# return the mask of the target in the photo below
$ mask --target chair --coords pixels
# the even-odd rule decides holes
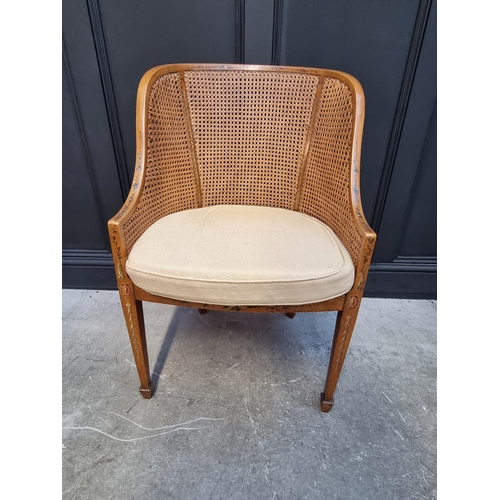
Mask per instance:
[[[127,201],[108,224],[120,298],[140,381],[140,391],[145,399],[152,395],[142,304],[142,300],[196,308],[203,314],[208,310],[285,313],[292,319],[296,312],[338,311],[326,382],[320,405],[322,411],[329,412],[356,320],[376,239],[362,212],[359,184],[359,168],[364,112],[364,96],[360,83],[350,75],[336,71],[297,67],[200,64],[177,64],[154,67],[143,76],[138,89],[136,130],[137,152],[134,178]]]

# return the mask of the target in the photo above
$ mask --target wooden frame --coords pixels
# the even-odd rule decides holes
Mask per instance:
[[[360,195],[359,172],[362,133],[364,121],[364,96],[362,88],[358,81],[348,74],[336,71],[311,68],[276,66],[199,64],[175,64],[155,67],[147,72],[140,82],[137,101],[136,130],[137,152],[134,178],[128,198],[117,214],[108,224],[119,293],[140,381],[140,392],[146,398],[150,398],[152,394],[142,307],[142,301],[148,301],[197,308],[203,313],[207,310],[286,313],[290,317],[299,312],[338,311],[331,354],[324,391],[321,395],[321,410],[327,413],[334,405],[333,397],[354,328],[377,235],[369,226],[363,214]],[[323,302],[294,306],[289,305],[271,306],[232,306],[187,302],[153,295],[135,286],[126,272],[127,248],[123,228],[134,212],[139,202],[144,185],[146,165],[148,120],[147,105],[151,87],[158,77],[167,73],[182,72],[190,70],[233,70],[302,73],[323,77],[332,77],[342,81],[348,86],[352,95],[353,113],[353,125],[351,153],[350,198],[350,216],[361,239],[361,250],[355,265],[355,280],[352,289],[346,294]]]

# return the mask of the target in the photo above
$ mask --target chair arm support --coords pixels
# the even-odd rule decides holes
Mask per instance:
[[[365,285],[377,237],[375,232],[366,224],[367,228],[359,230],[361,238],[361,248],[357,259],[354,263],[355,269],[355,279],[353,287],[350,294],[357,294],[361,299]]]
[[[128,256],[128,252],[132,245],[130,241],[127,241],[124,230],[125,225],[129,220],[135,211],[140,201],[140,196],[144,182],[144,168],[142,151],[139,151],[132,185],[127,198],[123,205],[114,217],[108,221],[108,229],[115,268],[116,273],[118,278],[122,279],[126,276],[125,267],[125,263]]]
[[[108,223],[108,227],[116,270],[118,275],[120,270],[118,266],[119,261],[123,265],[134,242],[127,238],[125,232],[125,226],[132,216],[138,207],[145,182],[145,178],[146,164],[145,157],[147,150],[146,138],[147,134],[147,118],[146,105],[150,88],[150,75],[153,71],[149,70],[143,77],[139,85],[136,104],[136,160],[132,184],[128,195],[123,205],[117,213]],[[115,258],[118,257],[118,262]]]
[[[124,260],[139,237],[158,219],[174,212],[199,206],[199,195],[195,179],[195,169],[194,154],[186,136],[186,118],[182,113],[184,109],[184,99],[181,89],[180,77],[167,66],[153,68],[144,75],[139,85],[136,106],[136,162],[134,176],[129,194],[122,208],[108,223],[112,244],[119,243],[120,254]],[[167,116],[167,124],[158,125],[159,119],[150,109],[163,109],[163,120]],[[164,103],[166,93],[170,96],[169,101]],[[186,147],[190,149],[190,156],[185,154]],[[168,160],[163,153],[163,150],[168,150]]]
[[[376,241],[377,236],[375,232],[368,223],[363,212],[360,194],[360,175],[358,165],[358,160],[359,156],[356,156],[353,161],[351,172],[351,216],[355,227],[361,239],[361,247],[358,255],[354,262],[355,268],[355,282],[352,290],[363,293],[364,288]]]

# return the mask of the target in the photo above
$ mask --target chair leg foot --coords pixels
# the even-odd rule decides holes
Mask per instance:
[[[149,399],[151,398],[153,393],[152,389],[152,385],[151,382],[148,388],[142,388],[142,386],[139,390],[141,394],[144,399]]]
[[[333,406],[334,399],[334,395],[351,338],[355,324],[359,308],[359,300],[356,300],[353,307],[346,306],[343,310],[338,312],[327,375],[324,391],[321,396],[321,409],[324,413],[330,411]]]
[[[334,402],[333,400],[329,401],[325,400],[325,394],[323,393],[321,393],[320,403],[321,409],[321,411],[326,413],[330,411],[333,408]]]
[[[288,318],[292,319],[294,318],[296,313],[285,313],[285,314]]]
[[[207,309],[205,309],[199,308],[198,310],[199,314],[203,315],[207,313]]]
[[[120,293],[125,320],[128,331],[135,363],[140,381],[140,391],[144,398],[149,399],[152,395],[152,388],[149,369],[149,365],[145,329],[142,302],[135,300],[134,296],[129,294],[124,294],[120,289]]]

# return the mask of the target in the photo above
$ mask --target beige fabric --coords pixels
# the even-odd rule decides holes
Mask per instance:
[[[332,230],[320,221],[301,213],[278,208],[251,206],[220,205],[178,212],[159,219],[142,234],[133,247],[126,264],[127,271],[134,284],[150,293],[180,300],[223,305],[294,305],[318,302],[344,294],[352,288],[354,277],[354,268],[349,254]]]

